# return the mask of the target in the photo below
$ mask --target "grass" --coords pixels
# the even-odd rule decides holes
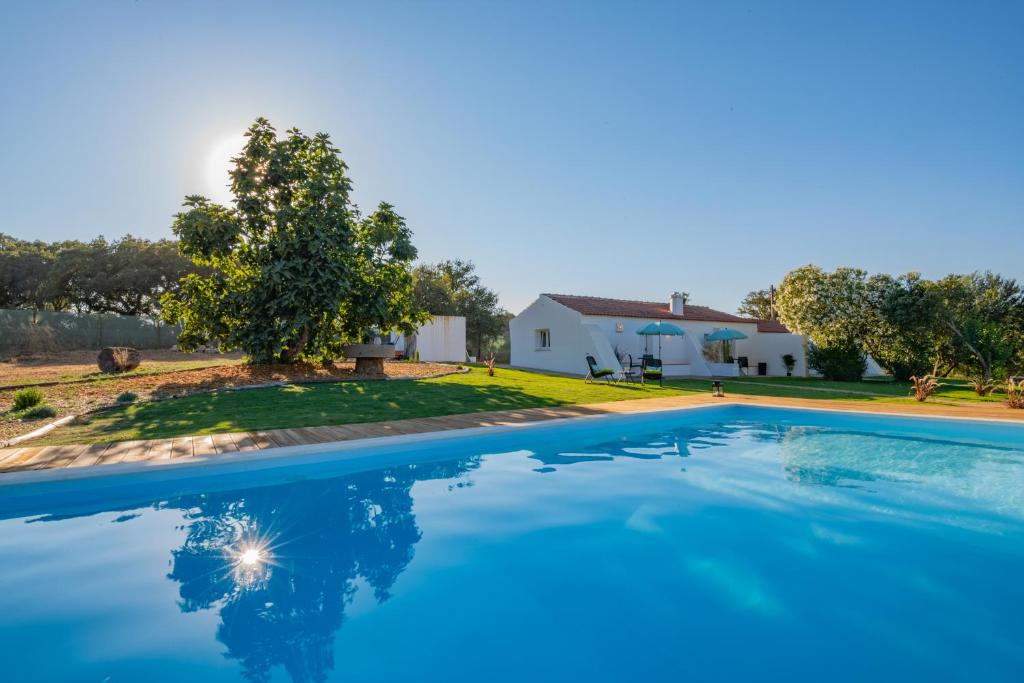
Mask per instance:
[[[709,380],[667,380],[664,387],[597,383],[588,384],[579,379],[501,368],[493,379],[481,368],[472,368],[469,373],[416,381],[354,382],[302,385],[205,394],[159,402],[144,402],[93,414],[85,421],[53,431],[38,444],[72,444],[175,437],[187,435],[360,423],[499,410],[545,407],[710,392]],[[753,377],[724,379],[727,394],[754,395],[815,399],[916,404],[909,396],[909,384],[875,380],[861,383],[827,382],[813,379]],[[929,402],[1004,401],[1002,395],[980,399],[965,384],[952,382]]]
[[[678,386],[585,384],[582,380],[500,368],[493,379],[483,369],[473,368],[467,373],[424,380],[380,381],[298,385],[200,395],[165,401],[135,404],[90,415],[87,424],[75,424],[56,430],[32,445],[72,444],[175,437],[184,435],[371,422],[486,411],[558,406],[694,393],[694,389]]]
[[[911,394],[911,384],[907,382],[897,382],[887,378],[867,379],[861,382],[824,381],[820,379],[797,377],[761,377],[756,376],[726,379],[727,386],[737,393],[773,396],[789,396],[809,398],[822,398],[812,393],[836,393],[831,398],[839,398],[838,394],[846,394],[843,399],[855,399],[865,394],[879,398],[908,398]],[[980,402],[1004,402],[1006,397],[1002,391],[983,397],[977,395],[963,379],[940,379],[941,387],[932,397],[931,401]],[[686,380],[682,383],[697,382],[707,383],[703,380]],[[790,388],[800,393],[784,393],[786,388]]]

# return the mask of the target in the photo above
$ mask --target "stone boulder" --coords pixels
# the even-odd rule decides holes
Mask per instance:
[[[140,365],[142,358],[138,350],[128,347],[105,347],[99,353],[97,359],[97,364],[101,372],[108,373],[127,372],[136,368]]]

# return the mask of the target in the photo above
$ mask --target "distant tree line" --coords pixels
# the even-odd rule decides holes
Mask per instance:
[[[0,308],[105,313],[155,317],[160,313],[162,295],[176,289],[182,277],[198,269],[180,253],[176,241],[163,239],[154,241],[127,236],[113,242],[100,237],[89,242],[71,241],[53,242],[25,241],[0,233]]]
[[[1024,290],[1015,280],[990,272],[952,274],[937,280],[928,280],[913,272],[901,275],[869,274],[862,269],[844,267],[828,272],[812,264],[789,271],[776,290],[773,306],[778,318],[792,330],[809,336],[813,343],[808,364],[834,379],[859,379],[863,372],[866,353],[898,380],[928,374],[943,376],[957,375],[969,378],[979,393],[990,391],[994,381],[1024,372]],[[752,312],[765,313],[763,292],[752,292],[744,303]]]

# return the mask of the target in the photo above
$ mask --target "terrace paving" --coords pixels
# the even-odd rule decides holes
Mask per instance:
[[[966,406],[922,404],[867,404],[855,401],[830,400],[827,404],[808,399],[735,395],[723,400],[706,395],[685,395],[559,407],[483,412],[371,423],[217,434],[154,440],[142,440],[97,444],[35,447],[31,446],[0,449],[0,472],[86,467],[127,462],[159,464],[177,460],[228,453],[247,452],[290,446],[346,441],[384,436],[416,434],[469,428],[503,426],[599,414],[625,414],[726,402],[740,404],[922,416],[1024,421],[1024,411],[1012,411],[999,404]]]

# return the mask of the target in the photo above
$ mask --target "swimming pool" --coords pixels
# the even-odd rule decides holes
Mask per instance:
[[[1024,663],[1024,426],[731,406],[591,419],[481,432],[375,440],[370,444],[311,448],[286,460],[245,455],[200,467],[135,471],[95,468],[85,480],[64,480],[68,473],[5,479],[0,491],[0,665],[8,681],[659,681],[748,679],[831,680],[1020,680]]]

